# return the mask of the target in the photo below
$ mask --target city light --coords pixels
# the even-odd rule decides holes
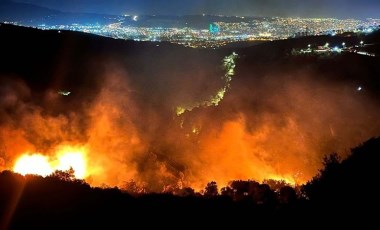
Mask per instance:
[[[195,48],[215,48],[227,45],[229,43],[243,41],[266,41],[287,39],[295,37],[326,35],[338,35],[347,32],[362,32],[367,33],[376,30],[380,24],[380,19],[369,19],[365,20],[347,19],[344,20],[331,18],[294,18],[290,17],[286,18],[277,17],[271,18],[263,18],[235,17],[239,20],[230,21],[229,17],[223,16],[219,17],[220,21],[212,21],[205,23],[204,28],[196,28],[188,26],[188,23],[184,23],[184,26],[173,25],[164,27],[152,24],[149,26],[138,26],[127,23],[128,19],[134,22],[142,20],[137,14],[133,16],[126,14],[122,17],[114,18],[112,23],[102,25],[95,23],[59,25],[54,25],[47,23],[36,25],[36,27],[46,30],[65,30],[80,31],[118,39],[141,41],[165,41]],[[208,16],[203,14],[204,17]]]

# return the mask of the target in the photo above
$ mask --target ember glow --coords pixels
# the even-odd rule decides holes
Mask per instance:
[[[51,157],[45,156],[39,153],[33,154],[25,154],[21,156],[17,159],[12,171],[19,173],[23,175],[32,174],[36,175],[47,176],[51,174],[56,170],[66,171],[71,168],[74,170],[74,174],[77,179],[84,179],[86,176],[86,161],[85,152],[81,149],[66,146],[59,149],[55,156]]]

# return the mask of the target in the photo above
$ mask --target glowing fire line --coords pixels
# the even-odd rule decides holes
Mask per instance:
[[[234,51],[231,55],[227,56],[223,59],[223,67],[225,71],[225,75],[221,78],[223,79],[225,83],[224,87],[218,90],[215,95],[213,95],[207,100],[200,102],[194,104],[194,105],[186,107],[180,106],[179,105],[176,109],[176,114],[177,116],[181,116],[183,114],[187,111],[191,111],[195,108],[197,108],[201,106],[205,107],[214,106],[218,106],[221,101],[223,100],[224,96],[230,87],[230,84],[232,80],[232,78],[235,74],[235,68],[236,66],[235,61],[238,56]]]

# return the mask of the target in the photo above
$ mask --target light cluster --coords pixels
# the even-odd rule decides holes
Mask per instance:
[[[86,32],[114,38],[139,41],[152,41],[157,42],[166,41],[191,47],[198,48],[211,48],[220,47],[232,42],[242,41],[287,39],[292,37],[322,35],[334,35],[346,32],[358,32],[369,33],[379,28],[380,23],[380,19],[369,19],[363,20],[351,19],[317,18],[283,18],[279,17],[265,18],[254,18],[236,17],[235,21],[229,18],[220,17],[220,21],[211,22],[202,29],[187,26],[181,27],[144,26],[130,25],[125,21],[126,19],[120,18],[117,22],[105,25],[95,24],[90,24],[52,25],[38,25],[38,28],[45,29],[68,30]],[[137,20],[138,16],[132,17]]]

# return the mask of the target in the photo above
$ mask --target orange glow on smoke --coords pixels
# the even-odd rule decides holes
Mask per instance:
[[[312,178],[322,166],[321,161],[324,155],[335,151],[344,156],[347,149],[379,133],[380,127],[378,120],[379,109],[369,100],[363,104],[360,97],[347,95],[345,87],[339,90],[335,85],[330,87],[315,81],[277,83],[278,79],[260,84],[256,90],[237,92],[231,89],[223,102],[216,107],[194,109],[180,116],[168,112],[170,103],[163,113],[155,107],[149,106],[154,102],[145,101],[145,93],[135,92],[125,79],[116,75],[109,75],[103,87],[85,109],[55,116],[44,113],[44,109],[39,107],[31,107],[26,103],[14,109],[20,113],[15,120],[12,116],[6,117],[10,122],[0,123],[0,169],[11,169],[21,174],[35,174],[46,176],[57,170],[67,170],[72,166],[77,179],[84,179],[93,186],[109,185],[123,187],[126,181],[134,181],[147,187],[149,191],[160,192],[165,186],[180,187],[191,187],[199,191],[210,181],[216,181],[219,188],[227,186],[231,180],[253,180],[260,182],[266,179],[282,180],[293,185],[304,183]],[[173,106],[178,106],[177,97],[173,101]]]
[[[200,149],[198,157],[200,162],[203,162],[197,170],[200,174],[196,176],[197,180],[192,183],[192,186],[198,189],[203,188],[205,183],[212,180],[217,182],[221,187],[226,186],[231,180],[254,180],[260,182],[267,179],[282,180],[289,184],[293,185],[305,183],[309,179],[309,175],[305,176],[303,172],[307,172],[303,166],[302,157],[301,153],[306,152],[307,148],[304,144],[290,138],[286,138],[286,134],[296,136],[298,129],[290,122],[281,130],[274,126],[266,124],[259,128],[253,133],[246,131],[246,119],[242,116],[235,120],[224,123],[222,127],[210,134],[201,137]],[[293,156],[289,154],[285,158],[283,152],[289,152],[293,153],[300,152],[300,155]],[[278,132],[278,137],[274,135]],[[194,169],[198,165],[193,165]]]
[[[74,174],[76,178],[80,179],[84,179],[87,175],[87,169],[86,154],[83,148],[78,148],[67,146],[65,146],[57,149],[55,156],[51,157],[45,156],[39,153],[33,154],[25,154],[18,158],[12,170],[23,175],[32,174],[44,176],[48,176],[57,170],[65,171],[71,168],[74,170]]]

